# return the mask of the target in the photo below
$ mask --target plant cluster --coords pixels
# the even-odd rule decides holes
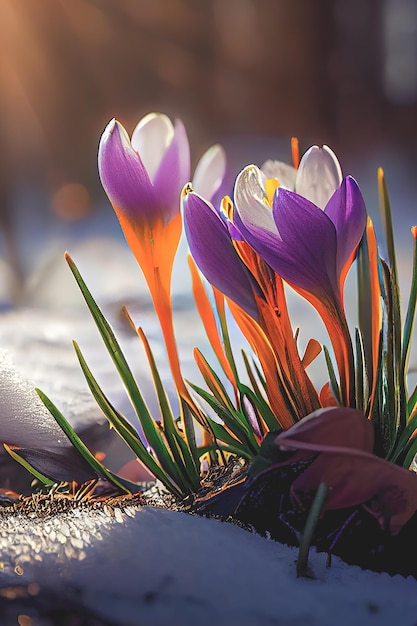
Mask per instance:
[[[390,206],[383,170],[378,170],[378,189],[389,258],[381,258],[372,221],[368,215],[359,186],[351,176],[343,177],[338,159],[328,147],[313,146],[299,159],[298,142],[292,139],[292,166],[275,161],[245,167],[236,178],[232,198],[221,193],[226,164],[223,149],[214,145],[201,159],[190,184],[190,151],[185,128],[179,120],[173,125],[165,115],[149,114],[138,125],[130,138],[120,122],[111,120],[101,138],[98,157],[99,175],[128,243],[145,277],[159,321],[178,398],[178,414],[169,403],[150,345],[144,333],[124,311],[146,352],[160,407],[160,416],[151,415],[118,341],[70,256],[65,255],[141,424],[143,437],[110,401],[95,378],[76,342],[75,350],[90,390],[110,424],[144,466],[178,498],[199,491],[202,463],[224,463],[232,454],[252,461],[250,479],[281,467],[307,462],[290,486],[292,501],[308,509],[312,494],[322,492],[321,512],[361,504],[392,534],[398,533],[417,510],[417,477],[410,470],[417,451],[417,388],[408,393],[407,372],[417,295],[417,226],[411,229],[414,245],[413,273],[405,321],[401,318],[399,285]],[[183,380],[174,332],[171,287],[172,267],[184,225],[190,252],[189,261],[195,302],[218,365],[214,366],[196,347],[193,355],[206,387]],[[293,329],[286,301],[286,290],[291,287],[315,308],[327,329],[330,345],[322,346],[312,337],[301,354],[298,329]],[[44,403],[93,470],[124,492],[138,491],[138,486],[111,472],[87,449],[56,406],[39,390]],[[357,262],[358,322],[352,337],[344,307],[344,282],[353,262]],[[314,388],[307,367],[323,352],[329,380],[321,389]],[[229,336],[229,311],[252,351],[238,356]],[[46,481],[54,478],[43,476],[22,449],[13,448],[12,455]],[[201,441],[196,436],[196,426],[203,432]]]

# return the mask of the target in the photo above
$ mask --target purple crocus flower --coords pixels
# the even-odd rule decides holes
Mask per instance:
[[[235,204],[234,223],[244,238],[254,249],[281,277],[294,286],[326,301],[331,300],[341,305],[341,290],[346,268],[363,234],[366,224],[366,209],[359,187],[352,177],[345,178],[330,198],[323,210],[304,197],[283,187],[278,187],[273,200],[272,212],[265,201],[264,179],[260,170],[255,166],[249,166],[239,174],[235,187]]]
[[[330,198],[323,210],[303,196],[279,186],[274,195],[271,211],[267,202],[263,174],[256,166],[249,166],[240,173],[235,184],[235,211],[233,220],[240,233],[249,244],[278,274],[314,305],[325,323],[334,349],[340,376],[342,400],[346,405],[354,401],[353,354],[347,323],[343,311],[343,287],[345,278],[366,225],[367,216],[363,197],[355,180],[351,177],[344,178]]]
[[[207,280],[221,292],[235,302],[250,315],[254,318],[258,319],[258,311],[254,295],[255,282],[241,260],[233,245],[226,223],[212,205],[195,192],[191,191],[183,195],[183,207],[185,231],[191,253],[198,267]]]
[[[115,210],[131,222],[150,225],[161,219],[166,226],[179,212],[179,199],[182,187],[190,179],[190,154],[187,136],[182,121],[176,120],[174,127],[168,117],[162,114],[152,113],[141,120],[134,130],[131,141],[123,125],[114,119],[110,121],[101,138],[98,155],[98,167],[102,184]]]

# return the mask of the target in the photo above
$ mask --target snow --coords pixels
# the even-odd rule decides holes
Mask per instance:
[[[388,626],[397,623],[403,626],[415,626],[417,613],[417,580],[364,571],[345,564],[334,556],[330,568],[326,568],[326,555],[311,553],[310,563],[316,579],[296,578],[295,565],[297,550],[266,539],[230,524],[162,509],[144,507],[135,512],[132,508],[113,517],[101,511],[86,512],[79,510],[60,515],[50,521],[31,520],[25,523],[17,517],[1,522],[2,586],[38,584],[40,597],[45,594],[68,599],[74,593],[83,609],[116,625],[125,626],[179,624],[183,625],[296,626],[350,626]]]

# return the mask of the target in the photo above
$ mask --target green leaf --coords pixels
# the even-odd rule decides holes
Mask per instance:
[[[272,411],[269,405],[266,401],[261,394],[257,394],[253,392],[250,388],[240,382],[239,387],[240,393],[247,395],[257,408],[258,411],[270,431],[279,429],[280,427],[279,423],[276,417]]]
[[[384,287],[381,291],[383,297],[382,316],[382,333],[381,338],[382,349],[379,361],[379,369],[377,382],[378,412],[373,411],[373,419],[376,429],[376,445],[382,442],[382,448],[378,451],[381,456],[389,455],[394,446],[399,433],[404,429],[406,419],[404,386],[400,368],[401,355],[400,350],[401,338],[397,328],[400,324],[399,303],[396,298],[392,272],[385,262],[381,259],[381,275]]]
[[[216,399],[206,391],[196,385],[190,383],[191,387],[206,401],[228,428],[242,444],[248,448],[248,452],[252,454],[256,454],[258,447],[256,440],[251,428],[246,424],[246,417],[242,421],[242,417],[237,415],[238,412],[225,409]]]
[[[237,369],[233,354],[227,323],[225,312],[225,309],[221,310],[217,305],[217,301],[215,292],[214,291],[215,297],[217,314],[219,319],[221,332],[224,346],[225,354],[233,374],[234,378],[237,384],[239,382],[239,378]]]
[[[253,390],[255,394],[259,397],[261,396],[261,392],[257,381],[251,366],[247,355],[245,351],[246,350],[241,349],[241,352],[245,367],[247,373]]]
[[[308,514],[300,545],[298,558],[296,564],[297,576],[312,578],[315,578],[308,565],[308,560],[309,550],[313,540],[313,535],[320,517],[322,513],[328,492],[328,488],[325,483],[320,483],[316,492]]]
[[[355,331],[356,359],[355,378],[356,402],[356,408],[363,411],[365,414],[369,395],[368,380],[365,362],[364,348],[361,333],[357,327]]]
[[[363,347],[364,363],[367,368],[366,374],[369,386],[371,383],[369,367],[372,363],[372,321],[371,317],[372,313],[371,278],[369,259],[369,249],[366,235],[365,233],[358,248],[357,259],[357,278],[358,300],[358,323],[361,340]]]
[[[407,406],[407,419],[409,418],[412,413],[416,408],[417,404],[417,386],[416,386],[413,392],[408,401]]]
[[[216,437],[216,443],[210,444],[207,446],[202,446],[198,448],[199,454],[200,456],[209,450],[209,452],[219,450],[224,451],[226,446],[228,451],[232,451],[232,453],[248,459],[252,459],[254,455],[251,451],[248,450],[248,447],[238,441],[225,429],[223,425],[213,420],[209,417],[212,429]]]
[[[401,370],[404,381],[404,387],[406,384],[405,378],[407,371],[409,354],[411,343],[411,339],[413,332],[416,311],[417,293],[417,238],[414,237],[413,256],[413,262],[412,277],[406,317],[403,334],[401,364]]]
[[[108,351],[124,384],[133,407],[142,425],[148,442],[155,453],[163,468],[169,473],[175,471],[170,453],[166,447],[154,421],[151,416],[119,344],[109,324],[98,306],[83,280],[74,262],[68,254],[66,254],[66,259],[86,302]],[[77,354],[81,354],[78,349]]]
[[[251,460],[254,457],[248,453],[246,449],[242,448],[237,445],[224,445],[220,443],[218,444],[211,444],[204,446],[199,447],[198,449],[200,456],[209,452],[213,452],[220,451],[228,453]]]
[[[398,278],[394,240],[391,209],[388,191],[383,170],[379,167],[378,172],[378,190],[380,211],[387,244],[388,258],[392,276],[392,283],[398,295]]]
[[[388,313],[391,326],[390,333],[392,333],[391,341],[393,372],[393,388],[390,390],[393,394],[392,404],[394,404],[395,413],[392,417],[395,421],[395,428],[400,431],[404,428],[406,419],[405,410],[405,385],[404,372],[402,364],[401,331],[402,326],[401,321],[400,294],[393,231],[391,210],[388,192],[383,170],[379,167],[378,174],[378,186],[380,210],[387,243],[387,247],[389,263],[389,272],[385,272],[389,283],[389,290]]]
[[[327,347],[323,344],[323,350],[328,371],[329,375],[330,383],[330,387],[334,397],[338,399],[339,403],[341,398],[340,389],[336,376],[330,354]]]
[[[48,397],[40,389],[36,388],[35,390],[46,407],[50,412],[70,441],[94,471],[98,474],[106,478],[110,483],[114,484],[117,488],[126,493],[131,493],[132,489],[127,486],[128,482],[114,474],[104,466],[101,462],[97,460],[77,434],[63,415]],[[140,489],[135,485],[135,492]],[[130,483],[133,487],[134,484]]]
[[[201,360],[201,364],[197,363],[204,380],[212,393],[219,403],[227,409],[234,410],[234,405],[221,380],[200,351],[196,348],[196,352]]]
[[[54,480],[46,476],[36,469],[25,459],[16,452],[14,448],[4,443],[3,445],[8,454],[23,467],[36,478],[45,485],[48,486],[52,485],[56,482]]]
[[[174,419],[170,405],[157,368],[154,356],[147,338],[142,329],[138,329],[139,336],[144,344],[154,383],[161,412],[164,433],[173,458],[177,465],[177,469],[181,474],[183,484],[188,484],[189,488],[196,490],[200,487],[200,479],[199,470],[194,459],[197,455],[196,450],[191,451],[186,442],[178,431],[176,423]]]
[[[139,459],[143,462],[153,475],[161,481],[167,488],[178,496],[181,496],[181,476],[167,449],[165,447],[165,454],[160,456],[156,453],[160,466],[155,460],[141,440],[139,435],[129,422],[110,402],[98,384],[87,364],[76,342],[73,342],[80,365],[93,396],[111,425]],[[155,423],[150,417],[151,421],[146,423],[145,435],[150,443],[147,433],[148,431],[152,436],[152,431],[158,429]],[[188,488],[182,484],[183,490]]]

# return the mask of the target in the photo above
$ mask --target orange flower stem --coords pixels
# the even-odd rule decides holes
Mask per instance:
[[[196,450],[196,444],[193,420],[193,415],[202,426],[203,431],[208,430],[211,434],[211,430],[204,415],[195,403],[190,394],[186,386],[182,375],[175,336],[173,321],[171,296],[163,287],[159,278],[159,272],[157,267],[154,271],[154,284],[155,290],[151,291],[152,298],[163,336],[171,372],[178,395],[181,422],[184,435],[191,450]]]

